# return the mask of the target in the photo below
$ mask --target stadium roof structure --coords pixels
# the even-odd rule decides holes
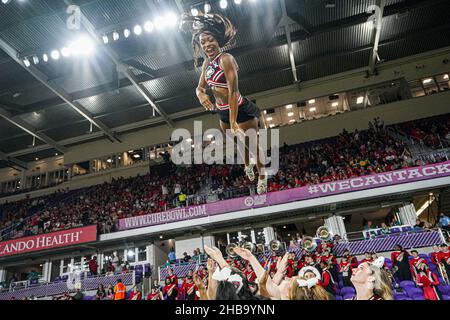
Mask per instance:
[[[203,113],[195,95],[200,70],[194,68],[190,35],[180,32],[176,27],[170,28],[169,11],[178,15],[198,7],[202,12],[205,1],[179,0],[23,0],[9,0],[0,2],[0,166],[26,167],[27,162],[62,154],[76,144],[106,137],[113,143],[120,143],[120,137],[124,132],[162,124],[173,126],[177,119]],[[227,9],[220,8],[218,0],[209,0],[213,12],[221,12],[230,18],[238,30],[237,42],[226,49],[235,56],[240,68],[240,91],[247,95],[363,67],[373,74],[378,63],[444,47],[450,45],[450,1],[443,0],[244,0],[239,4],[229,0]],[[78,56],[67,50],[69,43],[82,35],[91,39],[95,51],[88,56]],[[68,28],[70,17],[80,17],[79,31]],[[80,11],[72,10],[71,4],[79,6]],[[66,46],[66,51],[52,52]],[[129,36],[125,38],[124,29],[129,30]],[[371,17],[383,16],[374,22]]]

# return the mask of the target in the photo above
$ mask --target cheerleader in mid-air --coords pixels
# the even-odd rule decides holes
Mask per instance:
[[[241,139],[245,139],[245,131],[252,129],[258,132],[260,112],[258,107],[252,102],[240,94],[238,86],[238,72],[239,68],[237,63],[232,55],[223,51],[224,47],[232,43],[236,35],[236,30],[233,25],[227,18],[217,14],[201,14],[197,16],[183,15],[181,30],[189,30],[193,35],[192,41],[196,68],[202,53],[205,57],[202,68],[202,72],[196,92],[198,98],[203,107],[210,111],[217,111],[220,118],[220,125],[223,131],[229,129]],[[257,194],[264,194],[267,190],[267,177],[260,159],[258,150],[256,165],[259,175],[257,187]],[[247,144],[244,158],[245,164],[245,172],[250,181],[255,180],[254,166],[250,160],[250,154]],[[207,86],[211,89],[215,99],[215,105],[211,102],[210,97],[207,93]]]

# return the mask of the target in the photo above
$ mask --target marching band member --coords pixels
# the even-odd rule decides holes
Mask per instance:
[[[307,255],[306,257],[305,255],[305,265],[311,267],[317,268],[318,267],[316,262],[314,260],[312,256],[311,255]]]
[[[193,280],[193,276],[188,275],[186,278],[186,280],[183,284],[181,290],[184,300],[198,300],[198,298],[197,294],[198,288],[194,282]]]
[[[166,270],[168,271],[168,275],[165,280],[165,283],[168,278],[171,282],[172,283],[174,283],[178,285],[178,277],[173,273],[173,269],[174,268],[170,267]]]
[[[417,277],[418,270],[418,266],[422,263],[428,264],[427,263],[423,258],[419,257],[419,254],[417,250],[413,250],[412,249],[411,254],[413,258],[409,260],[410,269],[413,279],[416,279]]]
[[[256,279],[256,274],[253,270],[250,264],[247,264],[245,269],[244,273],[247,278],[248,282],[253,283]]]
[[[438,261],[438,257],[440,253],[440,247],[438,245],[434,245],[433,248],[433,252],[431,254],[431,260],[433,264],[437,265],[439,263]]]
[[[128,300],[141,300],[142,298],[142,294],[139,290],[136,285],[133,288],[133,290],[130,294],[130,296]]]
[[[366,251],[365,253],[365,257],[361,260],[360,264],[365,263],[365,262],[372,263],[374,261],[372,257],[372,254],[370,252]]]
[[[286,270],[286,276],[287,278],[291,278],[293,277],[296,270],[295,255],[294,253],[289,253],[288,258]]]
[[[322,261],[320,264],[322,272],[322,280],[319,281],[319,285],[320,285],[328,292],[334,296],[336,293],[335,282],[333,278],[332,274],[329,269],[329,263],[326,261]]]
[[[183,279],[182,286],[184,285],[189,277],[192,278],[193,276],[194,271],[193,269],[189,269],[187,274]]]
[[[424,298],[427,300],[442,300],[441,295],[437,287],[440,283],[437,277],[429,268],[424,260],[417,265],[417,278],[416,282],[417,286],[422,288],[424,292]]]
[[[438,255],[438,262],[441,263],[444,269],[447,276],[448,278],[450,275],[450,253],[447,243],[446,245],[445,243],[441,245],[441,251]]]
[[[162,293],[159,288],[159,286],[153,286],[150,293],[148,294],[147,299],[148,300],[163,300],[164,298]]]
[[[268,263],[268,259],[266,255],[263,255],[262,258],[261,265],[265,270]]]
[[[412,280],[411,273],[409,266],[408,258],[409,254],[401,245],[396,245],[393,252],[391,254],[391,260],[392,262],[391,269],[393,273],[397,277],[399,281]]]
[[[331,253],[331,250],[328,246],[323,252],[322,257],[322,261],[324,261],[328,263],[328,269],[331,274],[334,280],[338,278],[339,271],[338,273],[338,265],[337,260],[333,253]]]
[[[358,262],[357,258],[354,256],[350,255],[350,253],[348,249],[347,249],[343,251],[343,256],[346,257],[349,262],[350,262],[351,266],[352,269],[357,268],[359,263]]]
[[[352,284],[350,280],[353,268],[353,267],[349,260],[348,261],[348,257],[344,256],[341,260],[339,264],[339,272],[342,276],[344,283],[345,286],[347,287],[352,286]]]
[[[165,298],[165,300],[178,300],[179,298],[179,291],[177,283],[173,283],[170,279],[169,276],[167,279],[166,277],[165,284],[166,284],[163,288],[163,294]]]
[[[356,295],[353,300],[393,300],[391,285],[391,282],[387,273],[382,269],[384,262],[384,258],[382,256],[372,263],[367,262],[360,264],[357,268],[353,269],[351,280],[356,290]]]

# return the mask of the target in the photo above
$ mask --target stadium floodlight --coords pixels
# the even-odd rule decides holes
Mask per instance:
[[[142,34],[142,27],[140,25],[136,25],[134,28],[134,33],[139,36],[140,35]]]
[[[61,50],[61,53],[63,57],[67,57],[70,56],[71,52],[71,49],[67,47],[63,47]]]
[[[243,0],[234,0],[234,2],[235,4],[240,5],[242,1]]]
[[[113,41],[115,41],[119,40],[120,36],[118,32],[116,31],[114,31],[113,34]]]
[[[69,47],[71,54],[75,55],[89,55],[93,52],[94,48],[94,44],[92,40],[88,37],[86,36],[82,36],[73,42],[72,42]]]
[[[199,10],[197,8],[193,7],[192,9],[191,7],[191,12],[192,16],[198,16],[199,12]]]
[[[152,32],[154,28],[154,26],[152,22],[151,21],[147,21],[144,26],[144,30],[147,32]]]
[[[107,35],[106,34],[102,36],[102,41],[103,39],[104,44],[108,44],[109,43],[109,39]]]
[[[123,33],[125,38],[128,38],[130,36],[131,32],[128,28],[126,28]]]
[[[220,3],[219,4],[221,9],[226,9],[228,5],[228,4],[227,0],[220,0]]]
[[[174,12],[169,12],[163,16],[157,17],[154,21],[154,25],[156,29],[161,30],[165,29],[167,27],[176,27],[178,23],[178,17]]]
[[[178,22],[178,17],[174,12],[170,12],[165,15],[166,22],[169,27],[173,27],[177,26]]]
[[[127,253],[128,257],[133,257],[135,254],[136,253],[132,250],[129,250]]]
[[[26,67],[30,67],[31,65],[31,63],[28,58],[24,58],[23,61],[23,62]]]
[[[357,104],[362,104],[364,102],[364,98],[365,97],[361,96],[357,98]]]
[[[57,50],[53,50],[51,53],[51,58],[55,60],[58,60],[60,57],[60,52]]]
[[[12,0],[2,0],[2,3],[5,4],[10,4],[8,3]]]
[[[165,22],[163,17],[156,17],[153,24],[154,24],[155,28],[159,30],[160,30],[164,29],[165,25],[166,22]]]
[[[206,14],[210,12],[211,10],[211,5],[209,3],[205,3],[204,8],[204,13]]]
[[[39,64],[40,61],[38,56],[36,55],[35,54],[32,58],[33,62],[35,65]]]
[[[43,56],[43,60],[44,62],[48,62],[49,58],[47,53],[44,53]]]
[[[311,99],[311,101],[310,99],[308,103],[311,104],[313,104],[317,101],[315,99]]]
[[[288,115],[290,117],[294,116],[294,112],[289,112]]]

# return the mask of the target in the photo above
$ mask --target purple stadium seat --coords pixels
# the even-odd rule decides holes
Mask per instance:
[[[423,291],[421,289],[417,288],[408,287],[405,291],[408,296],[409,297],[413,298],[416,295],[422,295],[423,297]]]
[[[442,285],[438,286],[439,291],[443,294],[450,295],[450,285]]]
[[[354,298],[355,297],[355,293],[347,293],[349,294],[345,294],[343,297],[344,300],[350,300]]]
[[[356,292],[354,288],[352,287],[343,287],[340,291],[340,295],[345,296],[345,295],[350,294],[354,295]]]
[[[424,294],[416,294],[412,296],[411,299],[414,300],[425,300],[424,296],[422,295]]]
[[[343,297],[339,295],[336,295],[335,299],[338,300],[343,300]]]
[[[406,281],[401,281],[400,283],[400,287],[402,288],[407,287],[411,287],[411,286],[415,287],[415,283],[413,281],[405,280]]]
[[[411,300],[411,298],[406,297],[408,296],[402,295],[395,295],[394,298],[394,300],[400,300],[398,301],[405,300]]]
[[[442,295],[442,299],[444,300],[448,300],[446,301],[450,300],[450,295]]]

